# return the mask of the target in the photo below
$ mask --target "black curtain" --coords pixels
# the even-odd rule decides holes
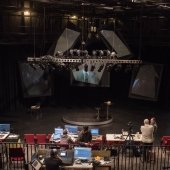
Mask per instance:
[[[14,55],[12,55],[12,49],[8,48],[5,48],[1,46],[0,48],[2,53],[1,53],[2,55],[0,57],[0,93],[0,112],[2,112],[16,110],[17,106],[18,98],[18,90],[17,69],[17,63],[16,56]]]

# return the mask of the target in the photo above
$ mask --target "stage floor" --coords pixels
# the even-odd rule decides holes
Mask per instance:
[[[63,118],[73,121],[82,122],[101,122],[96,119],[97,111],[94,106],[87,106],[83,105],[75,106],[52,106],[48,105],[50,106],[45,106],[41,108],[42,113],[42,117],[38,118],[38,119],[34,116],[33,116],[28,112],[28,108],[24,108],[17,111],[16,112],[4,113],[0,115],[0,123],[11,123],[11,131],[15,133],[19,133],[22,137],[24,133],[53,133],[55,127],[64,127],[64,124],[68,124],[63,121]],[[140,132],[140,127],[143,123],[143,120],[146,118],[156,117],[158,125],[158,130],[156,138],[156,142],[159,143],[160,141],[160,137],[164,135],[170,135],[170,130],[169,125],[170,119],[170,115],[169,111],[147,105],[136,105],[135,103],[125,104],[120,103],[116,103],[109,108],[109,114],[112,119],[111,121],[105,124],[101,124],[97,125],[100,131],[100,134],[113,133],[121,133],[121,129],[128,130],[128,122],[133,122],[133,129],[134,133]],[[106,115],[106,111],[104,107],[100,116]],[[80,123],[79,128],[82,128],[83,124]],[[90,128],[96,126],[91,123]],[[106,118],[102,118],[102,120]]]

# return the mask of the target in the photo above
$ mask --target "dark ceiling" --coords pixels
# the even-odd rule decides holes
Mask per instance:
[[[64,14],[73,13],[77,13],[82,14],[83,9],[85,14],[89,16],[94,16],[107,17],[111,17],[116,13],[126,13],[141,14],[141,9],[143,13],[153,13],[158,15],[162,15],[162,13],[169,12],[170,10],[170,1],[166,0],[139,0],[92,0],[43,0],[32,0],[30,1],[35,2],[42,3],[47,6],[51,6],[55,9],[60,13]]]
[[[65,27],[68,20],[72,20],[76,27],[82,31],[82,22],[84,19],[84,33],[88,35],[89,30],[92,25],[95,25],[98,29],[104,26],[111,26],[113,30],[120,33],[129,46],[138,48],[138,53],[147,48],[151,49],[163,47],[164,48],[169,49],[170,45],[170,0],[105,0],[36,0],[6,0],[0,2],[0,45],[9,44],[30,44],[35,45],[39,48],[43,47],[48,48],[57,38]],[[31,10],[31,15],[26,17],[22,14],[25,9]],[[72,15],[77,15],[78,19],[71,19]]]

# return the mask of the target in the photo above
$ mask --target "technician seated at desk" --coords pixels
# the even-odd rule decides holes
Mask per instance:
[[[54,145],[53,147],[59,148],[63,147],[67,149],[72,148],[72,146],[76,143],[76,139],[70,135],[68,133],[66,129],[64,129],[62,134],[54,134],[52,135],[50,140],[53,144]]]
[[[36,170],[45,170],[43,169],[50,170],[58,170],[63,166],[68,166],[73,164],[73,151],[71,150],[49,149],[39,149],[36,153],[32,155],[32,161],[30,163],[32,167]]]
[[[91,132],[88,127],[89,126],[83,126],[83,128],[81,132],[79,133],[77,141],[78,141],[80,145],[84,146],[88,146],[90,142],[91,144],[92,140],[92,136]]]
[[[45,158],[44,162],[46,169],[47,170],[60,170],[60,166],[63,165],[62,159],[58,156],[58,153],[56,149],[52,149],[50,153],[50,157],[46,158]]]
[[[93,169],[97,166],[100,166],[109,167],[109,169],[111,169],[112,163],[112,159],[110,159],[110,151],[92,151],[92,149],[87,147],[75,147],[75,148],[71,150],[67,150],[59,149],[61,150],[51,149],[53,150],[45,149],[41,149],[32,157],[32,161],[31,164],[34,168],[34,169],[38,170],[42,169],[51,170],[55,169],[56,170],[60,168],[65,169]],[[95,156],[98,155],[100,156]]]

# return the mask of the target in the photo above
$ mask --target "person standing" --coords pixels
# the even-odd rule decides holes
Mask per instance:
[[[154,127],[153,126],[149,124],[149,119],[144,119],[144,125],[142,125],[140,129],[141,129],[142,136],[143,150],[143,160],[146,161],[149,159],[149,151],[151,151],[154,139],[153,135],[154,131]]]
[[[150,120],[150,126],[151,124],[154,128],[154,139],[155,139],[158,127],[157,124],[155,116],[154,118],[153,116]]]
[[[64,135],[61,135],[60,139],[60,143],[63,144],[72,144],[73,143],[73,139],[68,135],[68,133],[67,129],[64,129],[63,134]]]

